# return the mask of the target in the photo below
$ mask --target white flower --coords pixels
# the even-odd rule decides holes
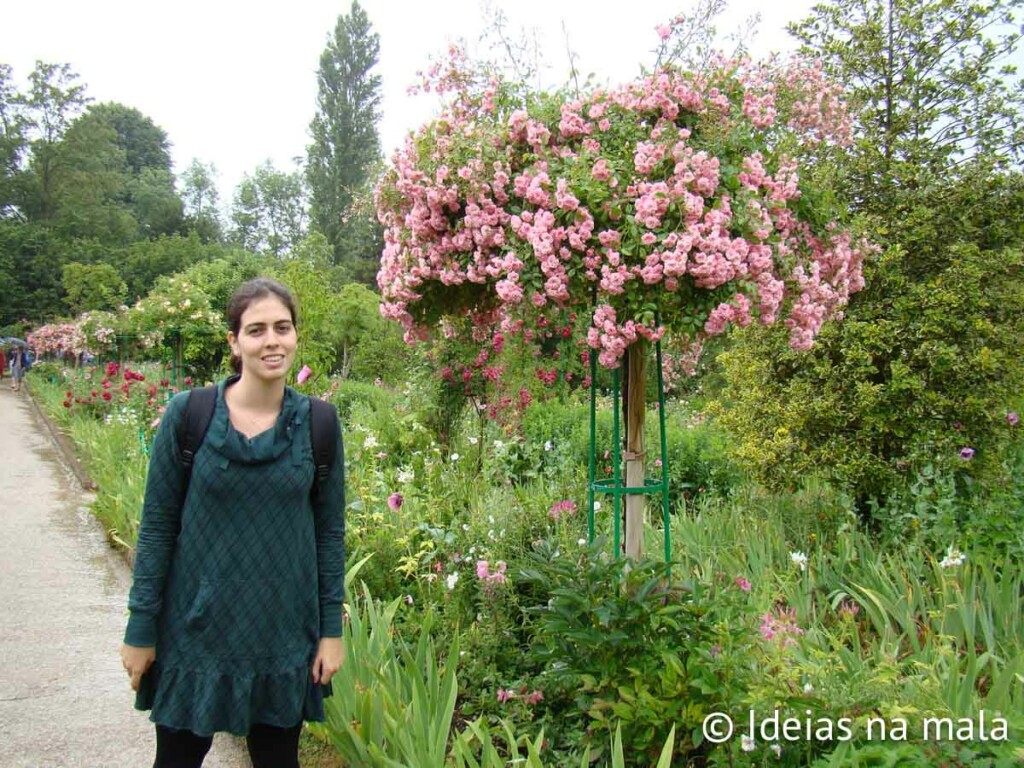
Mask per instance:
[[[547,451],[551,451],[553,446],[552,442],[551,440],[547,440],[544,444],[544,450]]]
[[[415,478],[414,472],[405,470],[400,470],[397,476],[398,482],[404,484],[412,482]]]
[[[489,515],[488,518],[489,523],[493,525],[495,523],[495,519],[493,515]]]
[[[370,449],[378,447],[379,444],[375,436],[371,433],[365,438],[363,446],[364,449]]]
[[[450,459],[452,462],[456,462],[459,460],[460,456],[458,453],[455,453],[451,454]]]
[[[952,546],[950,546],[947,550],[945,558],[940,562],[940,566],[944,569],[952,567],[957,567],[961,565],[965,562],[966,556],[958,549]]]
[[[452,572],[446,579],[446,585],[449,590],[453,590],[455,587],[459,579],[459,574],[456,572]]]
[[[775,754],[776,758],[781,758],[781,754],[782,748],[779,744],[773,744],[770,748],[773,753]]]
[[[476,445],[478,442],[478,438],[476,437],[472,437],[472,436],[468,438],[468,442],[472,445]]]
[[[578,539],[577,544],[580,546],[584,546],[588,543],[586,538],[582,538]]]
[[[467,524],[463,524],[462,526],[462,530],[467,532],[470,530],[470,526]]]
[[[599,511],[601,508],[601,503],[598,501],[594,501],[593,508],[595,512]]]
[[[741,746],[742,750],[746,752],[752,752],[755,748],[755,741],[753,737],[749,734],[743,734],[741,738]]]
[[[811,694],[814,690],[813,686],[809,681],[803,685],[803,692],[806,694]]]
[[[806,571],[807,567],[808,559],[807,555],[801,551],[796,551],[794,552],[790,552],[790,558],[793,564],[799,567],[801,571]]]

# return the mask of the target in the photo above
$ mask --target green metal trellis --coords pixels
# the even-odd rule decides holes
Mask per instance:
[[[658,407],[660,436],[661,480],[645,478],[642,486],[626,486],[621,475],[621,442],[619,418],[621,400],[620,383],[620,369],[613,370],[613,437],[612,476],[608,478],[597,478],[596,411],[597,385],[597,357],[593,352],[590,356],[590,448],[588,482],[588,541],[593,544],[595,537],[595,493],[603,493],[612,495],[614,553],[619,556],[621,547],[622,496],[660,493],[662,500],[665,562],[671,561],[670,515],[664,390],[661,345],[660,340],[655,343],[655,354],[657,369]]]

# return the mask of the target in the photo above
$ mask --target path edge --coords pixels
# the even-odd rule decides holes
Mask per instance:
[[[32,405],[32,408],[38,419],[44,423],[51,437],[64,461],[65,465],[69,467],[84,491],[91,492],[98,490],[98,486],[88,475],[77,456],[68,438],[44,411],[42,407],[35,399],[30,386],[26,387],[27,380],[23,379],[23,389]]]

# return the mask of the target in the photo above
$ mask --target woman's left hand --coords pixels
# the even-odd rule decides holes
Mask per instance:
[[[317,654],[313,663],[312,672],[314,683],[325,685],[329,683],[334,675],[342,665],[344,660],[344,650],[341,638],[326,637],[320,640]]]

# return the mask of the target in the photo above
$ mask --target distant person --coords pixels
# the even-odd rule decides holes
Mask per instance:
[[[7,353],[6,348],[0,347],[0,381],[2,381],[4,376],[6,372],[7,360]]]
[[[153,444],[129,598],[130,616],[120,656],[137,694],[135,708],[149,710],[156,727],[156,768],[194,768],[202,765],[216,731],[245,736],[254,768],[298,768],[298,744],[303,720],[324,721],[323,697],[342,662],[342,604],[344,589],[344,466],[340,431],[333,406],[310,399],[285,385],[297,351],[296,308],[286,287],[261,277],[243,284],[231,299],[227,314],[232,367],[237,372],[211,389],[198,389],[176,395],[166,408]],[[207,402],[205,436],[194,425],[203,417],[196,404]],[[321,450],[327,433],[330,458]]]
[[[15,346],[10,358],[10,364],[12,379],[12,390],[16,392],[20,391],[21,383],[27,363],[26,351],[21,347]]]

